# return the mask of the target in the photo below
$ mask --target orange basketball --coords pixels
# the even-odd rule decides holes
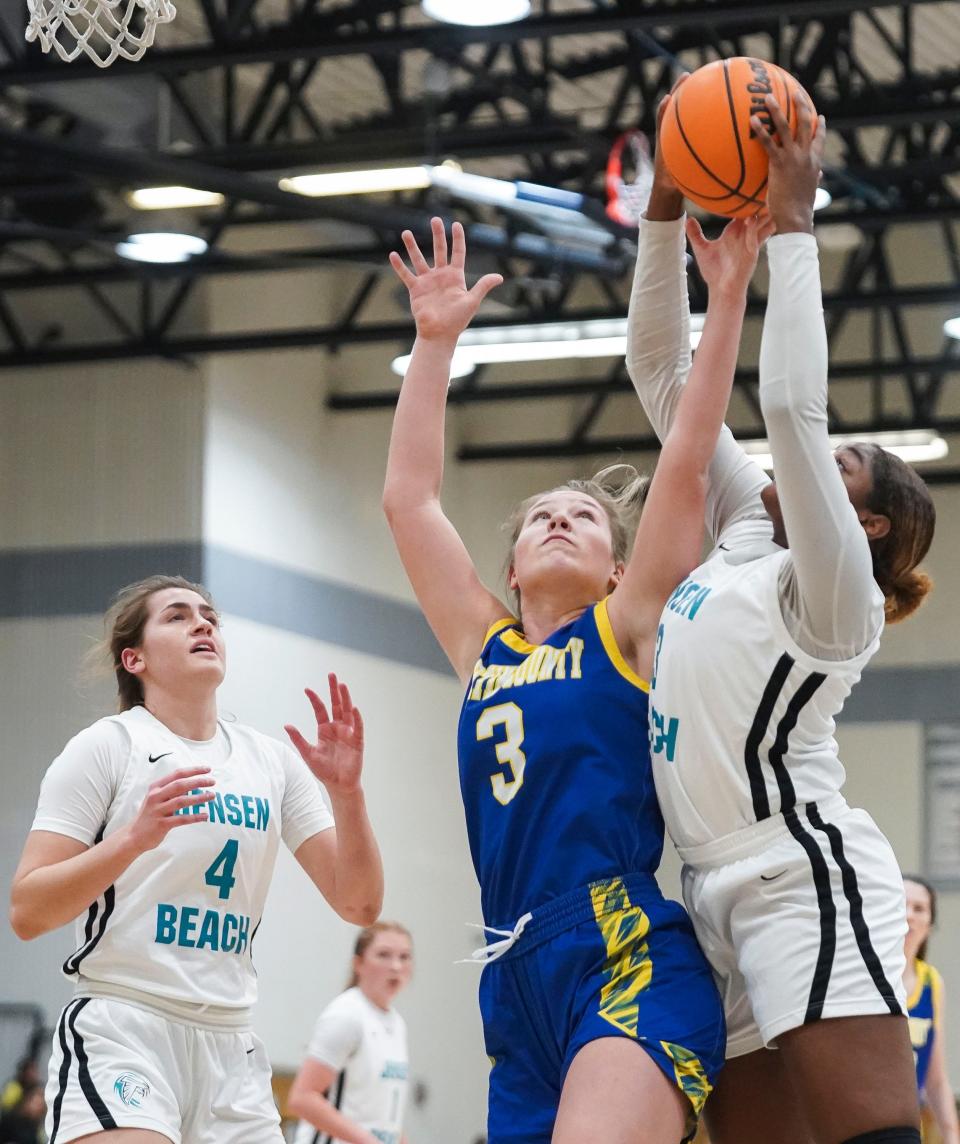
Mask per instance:
[[[751,217],[765,203],[768,168],[766,153],[750,127],[750,116],[756,114],[772,130],[769,113],[763,101],[767,92],[775,95],[793,134],[797,132],[797,99],[804,96],[812,109],[812,101],[794,77],[778,66],[752,57],[737,57],[707,64],[693,73],[675,93],[660,128],[659,143],[666,166],[683,194],[702,208],[727,217]]]

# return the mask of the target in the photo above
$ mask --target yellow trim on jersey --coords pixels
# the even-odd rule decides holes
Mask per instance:
[[[639,1015],[639,994],[651,984],[653,966],[646,937],[650,929],[650,920],[641,908],[632,905],[622,878],[593,882],[590,889],[595,918],[605,944],[607,954],[603,966],[604,984],[601,989],[599,1015],[628,1036],[636,1038]]]
[[[942,975],[932,965],[928,965],[931,986],[934,1027],[935,1031],[940,1031],[942,1027],[943,983]]]
[[[924,989],[928,982],[932,980],[931,972],[931,968],[926,962],[919,958],[915,958],[914,965],[916,980],[913,991],[907,999],[906,1007],[908,1011],[914,1008],[919,1002]]]
[[[515,628],[511,628],[510,630],[502,633],[502,642],[515,651],[521,654],[528,655],[536,651],[540,645],[532,644],[525,640],[523,634]]]
[[[510,628],[518,622],[514,617],[505,617],[496,621],[487,629],[482,646],[485,649],[487,645],[493,637],[502,632],[506,628]]]
[[[643,691],[649,693],[650,687],[649,683],[636,674],[624,658],[616,641],[609,618],[607,607],[609,596],[594,606],[594,614],[601,641],[613,665],[624,678]]]

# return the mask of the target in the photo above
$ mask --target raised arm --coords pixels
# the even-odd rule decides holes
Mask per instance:
[[[442,509],[439,499],[443,472],[445,410],[451,363],[458,339],[469,324],[487,293],[502,282],[500,274],[485,275],[468,291],[465,282],[465,240],[462,225],[454,222],[452,256],[448,265],[446,237],[441,219],[433,218],[434,267],[430,267],[409,230],[402,236],[412,264],[412,272],[395,252],[390,255],[391,265],[410,293],[411,309],[417,326],[417,336],[396,409],[388,457],[383,506],[407,575],[429,624],[461,680],[469,679],[486,630],[508,611],[481,581],[463,542]]]
[[[682,197],[662,161],[657,146],[653,188],[645,214],[640,223],[637,260],[628,316],[627,370],[656,435],[664,442],[675,415],[682,389],[691,367],[688,297]],[[722,427],[709,472],[705,515],[708,531],[715,540],[731,523],[765,516],[759,493],[769,480],[760,468],[740,449],[726,425]],[[672,97],[666,96],[658,111],[658,126]],[[698,257],[698,264],[704,269],[704,257]]]
[[[352,924],[366,926],[375,922],[382,908],[384,881],[381,857],[368,815],[361,782],[364,746],[363,722],[359,710],[353,706],[349,689],[332,674],[328,677],[330,692],[330,712],[317,694],[308,688],[305,692],[315,714],[317,739],[315,744],[308,741],[294,725],[287,725],[285,729],[293,744],[312,773],[325,786],[333,812],[334,828],[322,830],[305,839],[295,851],[295,858],[339,916]]]
[[[686,384],[682,388],[637,531],[633,552],[622,579],[609,601],[608,611],[617,641],[647,678],[652,667],[653,645],[662,609],[670,593],[700,561],[708,471],[731,391],[746,300],[746,286],[756,264],[759,247],[771,230],[769,220],[756,218],[729,222],[720,239],[709,244],[695,220],[687,223],[687,232],[708,284],[709,300],[702,339]]]
[[[798,643],[817,654],[830,659],[850,658],[869,645],[882,623],[883,607],[875,581],[867,535],[848,494],[838,466],[845,460],[834,456],[827,429],[827,341],[823,318],[817,245],[813,233],[813,200],[818,182],[825,134],[825,121],[816,122],[806,101],[798,101],[799,133],[794,140],[775,100],[767,102],[780,142],[773,140],[757,116],[751,121],[770,157],[768,204],[778,232],[768,245],[770,280],[760,359],[760,400],[774,463],[778,498],[790,551],[795,590],[786,583],[787,619],[796,621]]]

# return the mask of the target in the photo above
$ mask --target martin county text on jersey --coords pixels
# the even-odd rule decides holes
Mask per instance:
[[[155,941],[160,944],[242,955],[247,952],[251,938],[251,918],[246,915],[193,906],[180,906],[162,902],[157,905]],[[246,794],[212,792],[214,797],[209,803],[181,809],[177,814],[199,814],[206,810],[210,822],[262,832],[267,830],[270,818],[270,799]],[[237,838],[230,838],[203,876],[207,885],[216,887],[220,898],[227,899],[236,881],[234,874],[240,843]],[[205,793],[199,789],[192,794]]]

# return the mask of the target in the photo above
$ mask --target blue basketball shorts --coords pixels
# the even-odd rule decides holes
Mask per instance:
[[[725,1058],[725,1030],[722,1004],[709,966],[696,941],[689,919],[680,904],[664,899],[653,876],[634,874],[593,882],[535,910],[514,947],[484,968],[479,990],[486,1049],[492,1065],[489,1085],[488,1144],[546,1144],[550,1142],[565,1075],[578,1051],[591,1041],[611,1036],[635,1040],[690,1103],[690,1136]]]

